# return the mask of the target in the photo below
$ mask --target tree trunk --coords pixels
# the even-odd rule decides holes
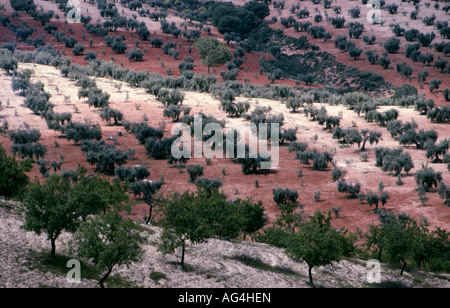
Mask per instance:
[[[51,238],[51,254],[52,258],[55,258],[56,252],[56,238]]]
[[[182,243],[182,252],[181,261],[181,265],[184,269],[184,264],[185,248],[185,240],[183,240]]]
[[[210,66],[208,64],[208,75],[210,75]]]
[[[109,276],[112,271],[113,267],[111,266],[112,267],[108,267],[108,271],[107,272],[99,282],[99,284],[101,288],[105,288],[104,283]]]
[[[149,204],[149,215],[146,221],[146,224],[149,224],[150,223],[152,218],[152,214],[153,208],[154,206]]]
[[[315,287],[314,282],[313,284],[312,273],[312,266],[309,266],[308,270],[309,278],[310,283],[312,287]]]
[[[379,249],[378,258],[376,259],[381,260],[382,250],[382,248]]]
[[[400,276],[402,276],[404,271],[406,267],[406,262],[403,260],[401,260],[403,264],[401,270]]]
[[[365,146],[368,139],[364,139],[362,146],[360,150],[361,151],[365,151]]]

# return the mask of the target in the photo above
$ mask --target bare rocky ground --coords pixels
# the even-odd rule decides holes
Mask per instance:
[[[128,268],[124,266],[115,268],[113,275],[106,283],[107,287],[179,288],[309,288],[306,264],[292,261],[281,249],[258,243],[246,242],[234,242],[212,239],[205,243],[192,246],[187,250],[185,270],[180,267],[178,256],[164,255],[157,249],[160,233],[159,228],[143,226],[143,231],[148,237],[148,242],[144,247],[144,254],[141,262],[132,264]],[[39,236],[21,229],[23,222],[20,203],[1,201],[0,209],[0,287],[5,288],[94,288],[98,287],[95,279],[84,278],[85,272],[81,271],[82,281],[78,284],[68,283],[66,277],[69,268],[50,266],[45,260],[46,255],[48,260],[49,243],[44,235]],[[348,258],[332,265],[314,269],[313,276],[317,286],[329,288],[354,288],[377,287],[367,283],[367,261]],[[413,271],[404,273],[403,277],[399,277],[399,270],[383,264],[381,268],[381,280],[383,285],[422,288],[450,288],[450,275]],[[72,235],[63,234],[57,242],[57,254],[70,259],[68,243]]]

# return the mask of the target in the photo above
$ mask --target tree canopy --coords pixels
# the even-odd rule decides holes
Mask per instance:
[[[217,39],[209,37],[204,37],[199,39],[193,46],[197,49],[200,55],[201,62],[208,67],[208,75],[210,72],[210,67],[214,67],[222,65],[231,60],[232,56],[230,51],[224,44],[220,43]]]

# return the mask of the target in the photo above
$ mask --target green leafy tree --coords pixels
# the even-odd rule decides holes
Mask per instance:
[[[217,39],[209,37],[205,37],[198,39],[194,46],[198,51],[200,55],[201,62],[208,67],[208,76],[210,73],[210,68],[219,66],[231,60],[232,56],[230,51],[224,44],[220,43]]]
[[[332,262],[339,262],[344,254],[342,246],[340,244],[341,238],[343,235],[331,225],[331,211],[327,214],[317,211],[309,219],[309,221],[302,223],[298,228],[298,232],[292,235],[290,241],[289,245],[286,250],[289,256],[296,261],[304,261],[308,266],[308,271],[310,284],[314,286],[312,274],[312,268],[332,264]]]
[[[442,172],[436,172],[433,168],[429,167],[426,165],[422,165],[422,169],[417,171],[415,177],[416,184],[419,186],[423,186],[424,187],[426,191],[428,191],[434,187],[438,187],[439,182],[442,181]]]
[[[83,259],[90,260],[100,269],[106,271],[103,276],[99,281],[100,288],[105,288],[104,283],[110,275],[115,266],[125,265],[129,266],[133,262],[139,261],[143,253],[142,246],[147,240],[140,234],[135,223],[130,219],[124,219],[116,212],[112,212],[105,215],[100,215],[89,218],[79,226],[79,230],[75,235],[74,240],[77,254]]]
[[[39,235],[43,233],[47,234],[47,238],[51,243],[51,255],[55,258],[56,250],[56,241],[63,231],[75,232],[80,222],[80,216],[76,205],[69,202],[70,182],[55,174],[53,174],[42,184],[37,180],[30,185],[25,197],[25,221],[23,228],[28,231],[32,231]]]
[[[407,261],[414,256],[415,240],[418,231],[417,224],[405,214],[400,214],[396,217],[394,213],[381,213],[380,218],[381,224],[380,239],[387,258],[390,262],[394,263],[401,262],[402,265],[400,275],[402,276],[407,264]]]
[[[207,198],[207,194],[199,190],[198,195],[187,191],[179,195],[175,194],[161,203],[160,211],[163,217],[159,222],[163,229],[163,233],[161,237],[162,242],[159,248],[163,253],[174,253],[176,249],[181,247],[181,266],[184,267],[186,245],[206,242],[212,236],[213,232],[211,227],[202,213],[204,212],[206,207],[212,206],[212,202],[217,202],[217,200],[212,198]]]
[[[20,195],[28,184],[29,182],[29,177],[25,173],[31,171],[32,167],[32,160],[25,160],[20,163],[16,161],[15,157],[9,157],[6,152],[1,143],[0,146],[0,195],[7,197],[15,197]]]
[[[265,210],[263,205],[261,201],[255,202],[251,198],[247,198],[249,199],[243,200],[239,199],[235,202],[239,210],[240,214],[244,219],[244,222],[242,226],[242,231],[244,234],[244,240],[246,235],[250,235],[253,240],[253,234],[258,231],[262,229],[265,225],[267,221],[267,215],[265,214]]]

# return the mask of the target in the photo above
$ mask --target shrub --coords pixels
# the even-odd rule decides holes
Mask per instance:
[[[18,163],[14,157],[9,157],[6,151],[0,143],[0,195],[7,197],[7,198],[19,196],[23,192],[25,188],[29,183],[29,178],[25,173],[31,171],[32,167],[31,161],[27,160],[20,163]]]
[[[405,145],[415,145],[417,149],[423,149],[425,144],[430,140],[434,142],[437,140],[438,136],[436,131],[432,130],[426,131],[422,129],[417,132],[415,129],[410,129],[406,131],[401,135],[400,135],[398,139],[400,144]]]
[[[73,47],[72,52],[75,56],[79,56],[80,55],[84,52],[85,48],[82,44],[77,44]]]
[[[115,171],[114,172],[120,181],[126,181],[124,182],[134,183],[138,181],[141,181],[150,176],[150,173],[146,165],[139,165],[137,166],[133,166],[132,168],[126,167],[116,167]]]
[[[139,49],[133,49],[129,52],[128,56],[128,60],[131,62],[142,61],[143,55],[142,51]]]
[[[400,40],[394,37],[392,37],[386,41],[383,45],[383,46],[388,53],[395,53],[399,50],[400,46]]]
[[[16,70],[18,66],[18,62],[14,58],[12,52],[6,49],[0,49],[0,68],[4,70],[5,70],[8,75],[12,75],[12,72]]]
[[[114,175],[116,167],[116,165],[120,166],[126,164],[128,157],[126,153],[120,150],[116,149],[113,145],[108,145],[103,141],[99,143],[93,142],[88,141],[83,143],[82,151],[86,153],[86,159],[88,163],[92,165],[96,164],[96,171],[102,173],[109,175]]]
[[[162,139],[157,139],[153,137],[147,138],[145,142],[145,146],[147,154],[151,157],[155,159],[168,159],[171,155],[171,149],[172,143],[179,137],[175,136],[174,136]]]
[[[200,165],[196,164],[198,165],[188,166],[186,166],[186,170],[188,173],[190,177],[190,182],[193,183],[194,183],[199,176],[203,176],[204,172],[204,166]]]
[[[64,126],[62,130],[63,134],[65,132],[67,140],[74,140],[76,143],[83,140],[90,140],[95,139],[99,141],[102,137],[101,127],[97,124],[85,124],[73,122]]]
[[[339,139],[341,143],[350,144],[357,143],[360,148],[360,151],[365,151],[365,148],[367,141],[371,144],[378,143],[382,136],[381,132],[373,131],[375,130],[369,131],[368,129],[364,129],[360,131],[354,128],[344,129],[338,127],[333,130],[333,136],[332,134],[333,139]]]
[[[11,130],[8,132],[9,138],[13,143],[18,144],[25,144],[37,142],[41,137],[41,134],[39,130],[35,129],[30,129],[32,130]]]
[[[306,165],[310,165],[312,162],[312,166],[314,170],[324,170],[329,167],[328,166],[329,164],[333,162],[333,154],[326,152],[320,153],[315,149],[311,151],[307,150],[303,152],[297,152],[296,155],[296,159],[300,160],[301,163]]]
[[[96,52],[90,51],[88,51],[85,53],[84,60],[90,61],[91,60],[95,60],[97,56]]]
[[[287,188],[278,188],[272,190],[273,195],[273,199],[277,204],[277,205],[281,207],[285,205],[291,204],[295,204],[296,203],[299,196],[298,192],[296,191],[291,190]]]
[[[113,125],[119,125],[119,122],[122,121],[123,117],[123,113],[118,110],[108,107],[104,108],[103,108],[100,114],[100,117],[109,124],[111,124],[111,120],[115,120],[114,121]]]
[[[438,193],[441,198],[444,199],[446,205],[450,207],[450,187],[447,187],[444,182],[441,181],[438,187]]]
[[[430,92],[434,92],[432,91],[439,89],[439,87],[442,82],[440,79],[432,78],[434,79],[430,80],[429,85]]]
[[[428,158],[432,158],[434,157],[433,163],[440,163],[443,161],[438,157],[444,155],[445,155],[449,149],[450,145],[450,141],[448,138],[444,138],[446,139],[443,139],[438,143],[432,140],[427,141],[424,146],[424,148],[426,151],[426,157]]]
[[[338,186],[337,184],[338,192],[348,194],[348,198],[356,198],[359,193],[360,193],[361,187],[360,183],[358,182],[357,181],[354,185],[350,182],[348,183],[343,180],[338,180]]]
[[[434,169],[425,165],[422,165],[422,169],[417,171],[415,175],[415,180],[417,185],[419,186],[423,186],[427,192],[434,187],[437,188],[440,181],[442,181],[442,172],[438,172],[434,171]]]

